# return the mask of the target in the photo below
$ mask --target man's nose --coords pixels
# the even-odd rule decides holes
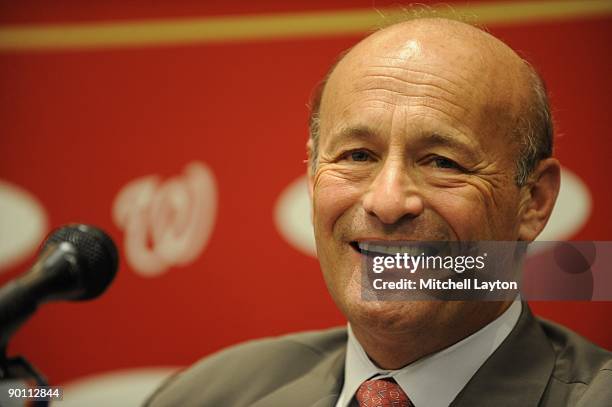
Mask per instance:
[[[424,211],[424,203],[422,197],[419,193],[417,186],[409,176],[406,166],[397,161],[388,161],[384,165],[374,179],[363,198],[363,204],[364,208],[368,214],[375,216],[382,222],[386,224],[394,224],[405,216],[410,217],[417,217]]]

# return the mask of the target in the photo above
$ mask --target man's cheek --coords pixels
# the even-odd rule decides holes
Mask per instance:
[[[359,201],[363,193],[363,184],[350,181],[331,172],[319,175],[315,178],[315,182],[313,190],[314,195],[313,200],[313,208],[315,217],[323,217],[327,218],[340,216],[346,210]]]
[[[440,194],[441,207],[446,207],[442,211],[454,220],[452,224],[465,229],[458,236],[469,234],[462,239],[469,239],[513,240],[516,238],[514,229],[518,212],[519,191],[514,185],[513,179],[507,178],[502,185],[498,185],[500,181],[499,177],[490,177],[486,179],[474,179],[463,188],[446,191]],[[482,219],[475,225],[474,219]]]
[[[426,198],[431,207],[448,225],[454,233],[456,238],[460,240],[467,240],[480,239],[488,234],[488,215],[487,206],[480,195],[472,188],[468,187],[439,190],[434,193],[429,194]],[[477,223],[473,221],[479,219]],[[486,230],[484,234],[481,233]]]

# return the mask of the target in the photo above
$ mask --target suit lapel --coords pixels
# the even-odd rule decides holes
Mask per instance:
[[[324,356],[321,362],[308,373],[278,389],[272,393],[254,403],[251,407],[284,407],[288,405],[294,406],[323,407],[333,407],[341,391],[344,377],[344,365],[346,350],[346,346],[344,346],[328,355]]]
[[[531,313],[527,303],[523,303],[523,310],[515,328],[506,339],[471,379],[466,386],[451,405],[456,407],[465,406],[537,406],[543,394],[552,373],[555,361],[555,355],[548,339]]]

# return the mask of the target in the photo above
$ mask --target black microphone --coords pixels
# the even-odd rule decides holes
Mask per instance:
[[[0,290],[0,347],[5,347],[12,335],[30,315],[34,313],[39,304],[53,300],[87,300],[95,298],[103,293],[115,277],[118,266],[118,254],[116,246],[108,235],[98,228],[89,225],[71,224],[54,230],[42,245],[38,259],[28,272],[4,285]]]

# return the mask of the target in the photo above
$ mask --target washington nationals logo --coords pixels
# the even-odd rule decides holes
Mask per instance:
[[[217,201],[217,191],[213,175],[203,163],[193,162],[185,167],[184,174],[162,182],[157,175],[147,176],[133,180],[120,190],[113,204],[113,220],[125,232],[124,245],[125,256],[128,263],[135,271],[144,276],[157,276],[173,266],[182,266],[194,261],[202,252],[212,232],[216,213]]]

